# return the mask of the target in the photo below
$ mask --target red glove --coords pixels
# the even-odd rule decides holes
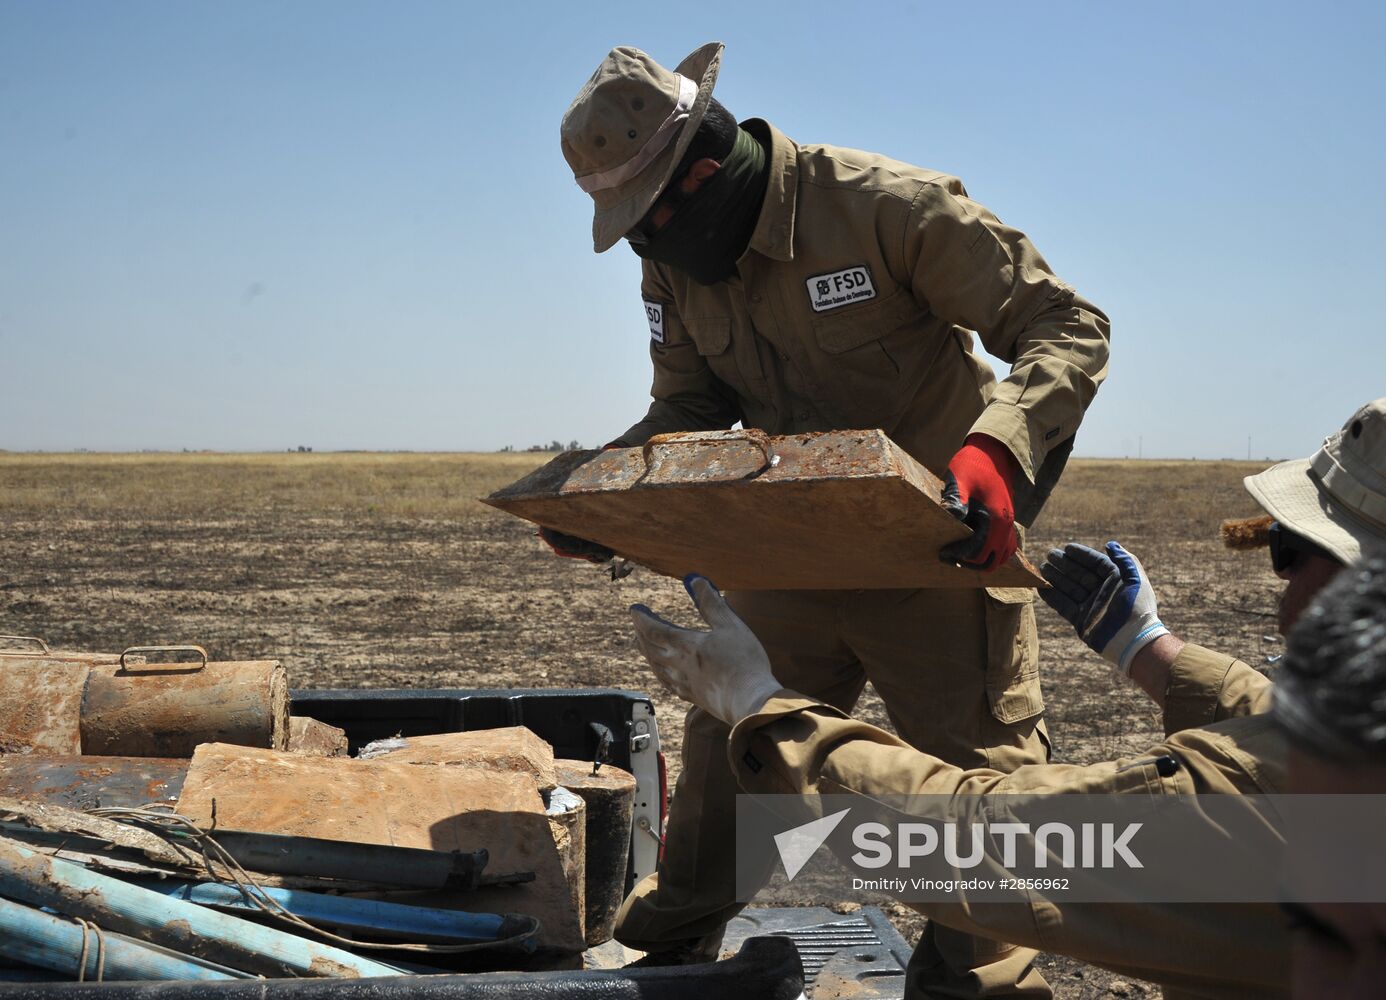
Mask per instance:
[[[946,545],[939,551],[942,561],[960,563],[971,568],[992,572],[1008,561],[1018,548],[1018,537],[1015,529],[1012,485],[1019,473],[1018,463],[1007,447],[988,435],[978,433],[969,435],[963,446],[949,462],[943,497],[944,507],[973,530],[973,536]]]

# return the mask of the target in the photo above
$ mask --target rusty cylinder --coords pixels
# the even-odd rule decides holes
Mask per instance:
[[[0,656],[0,754],[60,754],[73,755],[81,753],[79,723],[81,701],[90,668],[89,664],[64,661],[54,657]]]
[[[289,700],[286,670],[276,661],[231,661],[219,662],[92,666],[82,701],[80,730],[83,755],[163,757],[191,757],[195,748],[202,743],[224,743],[278,750],[287,750],[289,731]]]
[[[611,940],[617,915],[624,896],[631,837],[636,781],[630,773],[612,766],[602,766],[594,776],[591,762],[555,760],[559,783],[586,802],[585,915],[585,940],[590,947]]]

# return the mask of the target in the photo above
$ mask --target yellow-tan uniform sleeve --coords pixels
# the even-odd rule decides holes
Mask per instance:
[[[1279,734],[1264,735],[1260,730],[1271,727],[1268,720],[1257,720],[1253,734],[1181,733],[1137,757],[1088,765],[1047,763],[1024,765],[1008,773],[986,768],[963,769],[916,749],[890,733],[790,690],[783,690],[754,715],[734,726],[728,750],[729,760],[744,791],[757,794],[974,795],[994,794],[1111,793],[1147,787],[1149,775],[1125,766],[1133,761],[1143,763],[1171,753],[1185,764],[1168,788],[1185,793],[1239,794],[1267,790],[1240,764],[1247,755],[1240,744],[1253,741],[1255,757],[1279,757],[1261,748],[1263,744],[1279,747]]]
[[[658,309],[658,323],[652,321],[650,351],[653,366],[652,401],[645,417],[609,443],[625,447],[639,446],[656,434],[677,432],[727,429],[742,418],[734,392],[713,374],[679,316],[671,293],[655,265],[644,261],[642,294],[647,310]]]
[[[916,299],[926,302],[939,318],[976,332],[989,352],[1011,364],[1011,369],[970,431],[989,435],[1007,445],[1031,484],[1041,483],[1040,470],[1050,452],[1062,448],[1056,457],[1065,457],[1084,412],[1107,373],[1110,325],[1107,316],[1056,276],[1024,234],[1001,223],[988,209],[966,197],[957,181],[922,184],[911,208],[905,234],[904,257]]]
[[[1273,684],[1266,676],[1235,657],[1217,653],[1192,643],[1186,643],[1171,666],[1164,713],[1165,733],[1170,734],[1228,719],[1265,713],[1271,709]]]
[[[911,794],[958,795],[1005,793],[1243,794],[1284,790],[1283,738],[1268,717],[1232,720],[1215,729],[1184,732],[1136,758],[1090,765],[1037,764],[1024,766],[1009,774],[983,769],[962,770],[907,745],[888,733],[785,689],[732,730],[728,758],[744,792],[772,795],[849,794],[873,798]],[[1215,998],[1287,996],[1288,943],[1282,914],[1271,904],[1083,903],[1031,894],[1027,903],[986,901],[961,892],[949,901],[911,901],[912,908],[955,929],[1100,964],[1116,971],[1162,983],[1170,995]],[[1163,755],[1175,755],[1183,765],[1171,776],[1162,776],[1154,765]]]

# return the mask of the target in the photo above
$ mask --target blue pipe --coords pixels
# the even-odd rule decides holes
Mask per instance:
[[[80,917],[116,931],[200,957],[211,956],[233,968],[262,975],[356,978],[400,975],[398,968],[176,899],[172,899],[25,848],[14,842],[0,837],[0,894],[71,916]]]
[[[462,943],[495,941],[511,932],[500,915],[488,913],[469,913],[365,899],[328,895],[309,891],[265,888],[251,892],[262,892],[290,912],[311,923],[360,931],[381,932],[406,938],[430,938]],[[261,910],[238,887],[216,883],[195,883],[179,880],[135,879],[134,884],[170,897],[198,904],[256,911]]]
[[[76,924],[0,897],[0,956],[62,974],[70,979],[78,978],[84,930]],[[232,970],[104,930],[104,978],[111,980],[222,980],[248,977]],[[96,934],[87,931],[86,979],[95,980],[98,972],[98,951]]]

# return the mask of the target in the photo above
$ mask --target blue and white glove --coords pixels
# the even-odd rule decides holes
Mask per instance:
[[[1132,660],[1142,648],[1169,632],[1159,618],[1155,594],[1139,561],[1114,540],[1106,544],[1106,555],[1081,544],[1069,542],[1062,550],[1051,549],[1039,570],[1052,587],[1040,591],[1040,597],[1074,627],[1080,639],[1129,678]]]

